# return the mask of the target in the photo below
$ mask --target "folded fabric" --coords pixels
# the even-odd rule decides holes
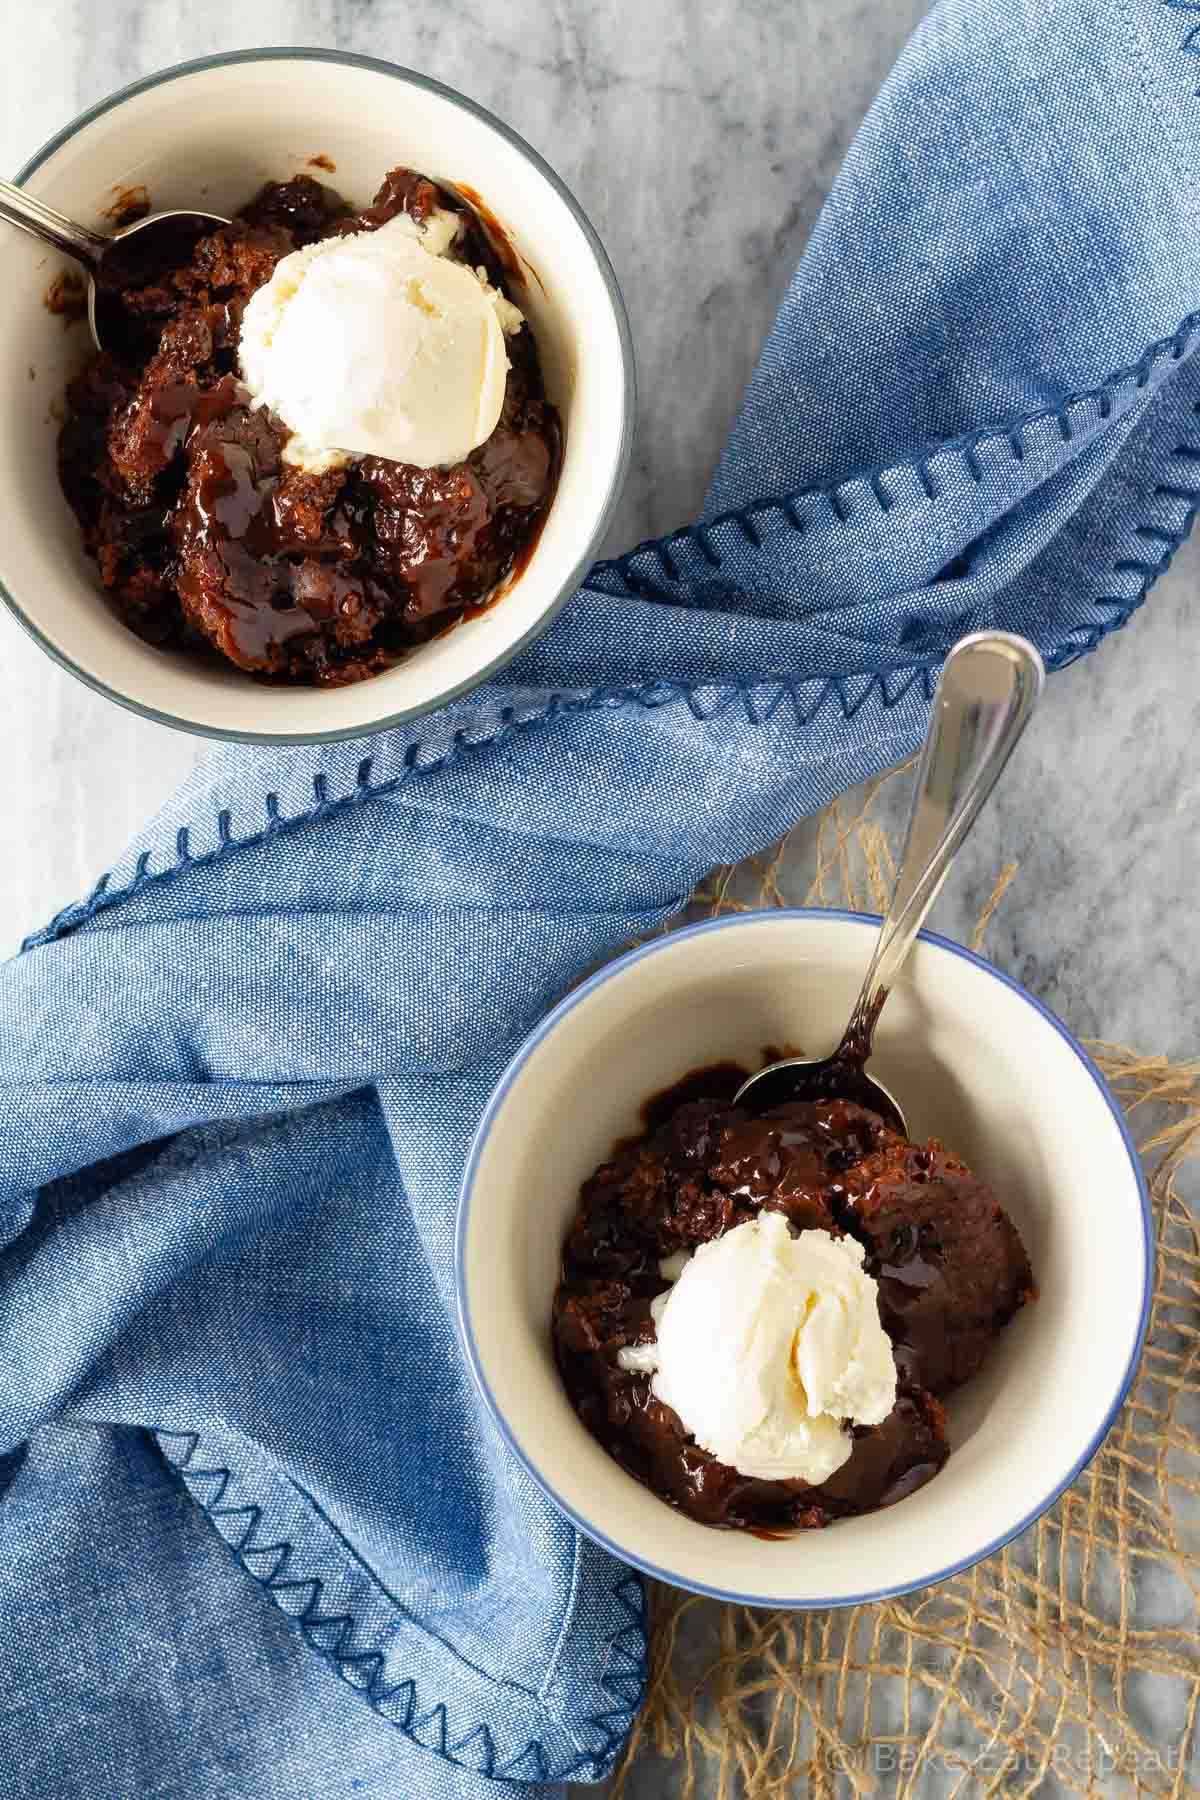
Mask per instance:
[[[1189,528],[1200,489],[1196,165],[1200,147],[1200,3],[945,0],[914,39],[862,130],[784,303],[716,477],[705,522],[598,567],[552,629],[491,685],[416,725],[355,746],[225,751],[206,764],[85,902],[64,912],[0,972],[0,1757],[5,1798],[460,1796],[480,1800],[608,1771],[644,1690],[642,1603],[638,1581],[568,1527],[503,1448],[474,1395],[455,1336],[450,1248],[459,1175],[485,1097],[522,1035],[580,972],[677,911],[704,870],[762,848],[841,790],[915,748],[940,659],[961,632],[990,623],[1028,632],[1058,668],[1126,621]]]

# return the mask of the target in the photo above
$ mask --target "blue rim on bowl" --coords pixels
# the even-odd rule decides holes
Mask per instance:
[[[361,68],[419,86],[472,114],[508,141],[540,174],[567,206],[589,245],[608,294],[619,337],[625,396],[620,442],[609,485],[590,535],[558,596],[523,636],[475,673],[430,701],[399,709],[369,723],[325,731],[287,734],[237,731],[201,723],[152,707],[115,689],[81,667],[45,636],[1,581],[0,600],[26,632],[55,663],[92,690],[141,717],[195,735],[231,742],[306,744],[352,740],[386,731],[449,704],[493,677],[546,630],[576,590],[606,532],[625,482],[631,457],[637,409],[637,381],[631,329],[619,284],[603,243],[570,189],[547,161],[498,116],[464,94],[420,72],[384,60],[347,52],[306,47],[277,46],[215,54],[181,62],[125,85],[79,114],[44,143],[24,164],[13,179],[20,186],[81,129],[131,98],[177,79],[213,68],[269,61],[323,62]]]
[[[504,1441],[537,1484],[579,1531],[618,1558],[667,1585],[680,1585],[677,1576],[613,1541],[561,1497],[516,1440],[493,1394],[484,1371],[473,1330],[465,1276],[465,1250],[479,1162],[493,1122],[523,1065],[566,1015],[617,974],[661,950],[666,943],[744,925],[751,918],[816,918],[848,922],[877,931],[880,916],[829,908],[780,908],[772,911],[713,919],[683,928],[614,959],[560,1001],[527,1038],[501,1075],[477,1127],[464,1173],[455,1230],[455,1281],[460,1329],[472,1375]],[[990,1557],[1031,1526],[1079,1476],[1097,1453],[1128,1393],[1142,1353],[1149,1322],[1154,1261],[1153,1223],[1148,1186],[1126,1120],[1096,1064],[1059,1018],[1035,996],[980,955],[936,933],[922,929],[919,939],[967,961],[1016,994],[1052,1027],[1078,1059],[1103,1098],[1118,1129],[1133,1173],[1141,1209],[1143,1254],[1142,1293],[1138,1329],[1128,1362],[1103,1420],[1083,1452],[1043,1498],[1007,1530],[972,1554],[918,1580],[835,1598],[753,1594],[688,1580],[688,1590],[739,1604],[795,1610],[818,1610],[877,1602],[938,1584]]]

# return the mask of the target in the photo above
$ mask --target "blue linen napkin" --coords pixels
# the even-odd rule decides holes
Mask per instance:
[[[455,1337],[450,1249],[458,1176],[486,1095],[519,1039],[579,972],[678,910],[704,870],[759,849],[841,790],[915,748],[939,660],[962,631],[993,623],[1029,633],[1056,669],[1126,622],[1189,529],[1200,489],[1196,182],[1200,137],[1200,1],[944,0],[909,46],[860,134],[781,309],[700,524],[597,568],[551,631],[487,688],[408,729],[336,748],[225,751],[199,771],[85,902],[64,912],[0,973],[0,1788],[17,1797],[425,1796],[486,1800],[608,1770],[643,1692],[640,1585],[561,1520],[506,1452],[475,1399]]]

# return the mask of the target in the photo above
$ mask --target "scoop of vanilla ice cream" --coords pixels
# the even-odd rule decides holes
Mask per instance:
[[[270,407],[294,433],[284,453],[287,460],[312,470],[335,467],[354,456],[371,454],[424,467],[459,462],[491,435],[501,414],[508,364],[503,337],[524,323],[518,309],[486,281],[486,274],[445,256],[461,224],[457,214],[439,209],[422,226],[403,213],[376,230],[317,242],[283,257],[245,307],[240,344],[241,373],[255,404]]]
[[[653,1374],[652,1389],[707,1451],[747,1476],[769,1480],[798,1479],[815,1486],[829,1478],[851,1455],[848,1423],[877,1424],[889,1415],[896,1398],[896,1371],[890,1343],[879,1322],[877,1283],[863,1269],[864,1251],[857,1242],[812,1229],[793,1237],[783,1214],[767,1211],[695,1250],[670,1288],[652,1303],[657,1341],[620,1351],[621,1366]]]

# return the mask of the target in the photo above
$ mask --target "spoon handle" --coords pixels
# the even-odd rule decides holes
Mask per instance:
[[[880,1009],[952,864],[1024,730],[1044,683],[1044,667],[1035,647],[1019,636],[998,632],[980,632],[960,639],[944,664],[920,761],[904,849],[891,901],[841,1048],[859,1057],[866,1054]]]
[[[13,184],[0,179],[0,218],[32,235],[83,264],[90,272],[94,271],[101,255],[111,240],[73,221]]]

